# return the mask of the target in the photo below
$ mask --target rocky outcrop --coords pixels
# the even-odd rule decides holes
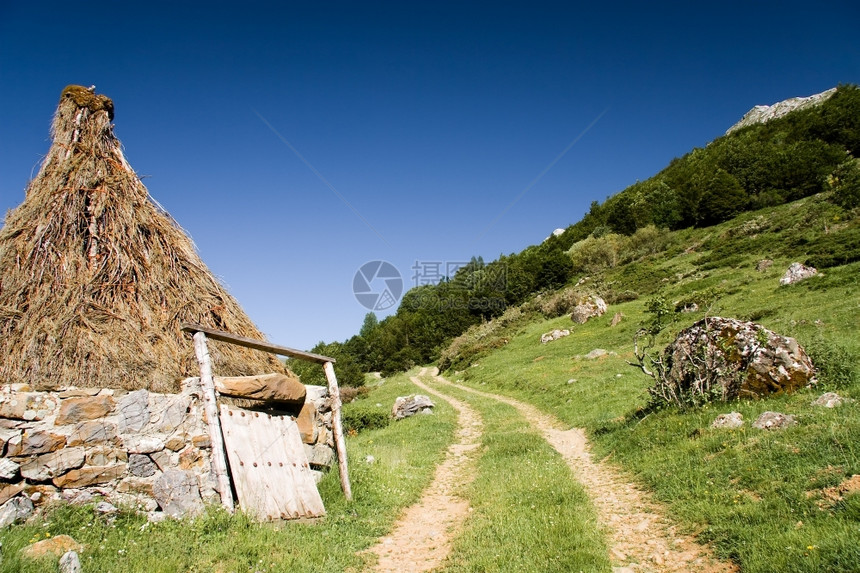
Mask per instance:
[[[795,111],[819,105],[831,97],[836,93],[837,88],[832,88],[821,93],[812,95],[807,97],[796,97],[781,101],[769,106],[767,105],[757,105],[744,115],[740,121],[735,124],[726,131],[726,135],[745,127],[760,123],[764,123],[773,119],[781,117]]]
[[[834,408],[849,403],[854,402],[854,399],[843,397],[834,392],[825,392],[810,404],[816,406],[820,406],[828,408]]]
[[[172,516],[200,513],[205,502],[219,502],[215,481],[210,474],[210,440],[204,416],[200,386],[197,377],[184,380],[180,394],[155,394],[145,390],[75,389],[47,392],[33,392],[24,384],[0,386],[0,523],[9,523],[25,518],[35,502],[37,507],[51,501],[61,500],[86,502],[100,496],[114,503],[140,507],[148,511],[159,509]],[[296,418],[310,463],[318,469],[332,464],[334,459],[330,401],[325,387],[309,386],[300,390],[304,404],[278,413]],[[277,387],[280,396],[286,396],[282,385]]]
[[[411,416],[417,413],[432,413],[433,403],[428,396],[417,394],[415,395],[405,396],[396,398],[395,402],[392,409],[392,415],[397,420]]]
[[[763,413],[753,422],[752,427],[757,429],[768,430],[784,429],[793,426],[797,424],[795,417],[793,415],[789,415],[777,412],[768,411]]]
[[[712,428],[717,429],[736,429],[743,426],[744,422],[742,414],[738,412],[730,412],[732,413],[718,415],[717,417],[711,425]]]
[[[602,316],[606,312],[608,307],[605,301],[601,298],[597,296],[591,295],[574,307],[571,316],[571,320],[576,323],[583,324],[593,317]]]
[[[813,364],[806,353],[793,338],[779,335],[757,324],[728,318],[713,317],[701,320],[681,332],[663,353],[662,359],[665,382],[681,395],[689,395],[693,402],[701,402],[763,396],[773,393],[789,392],[815,383]]]
[[[808,267],[798,262],[794,262],[789,267],[779,282],[783,287],[809,278],[816,275],[818,271],[812,267]]]
[[[546,344],[559,339],[570,335],[570,331],[566,329],[556,329],[550,332],[542,334],[540,340],[542,344]]]

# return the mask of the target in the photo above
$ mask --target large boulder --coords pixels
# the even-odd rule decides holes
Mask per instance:
[[[592,295],[588,297],[580,303],[575,306],[571,315],[571,320],[576,323],[583,324],[587,322],[591,318],[597,316],[601,316],[606,312],[608,307],[605,301],[600,297]]]
[[[789,285],[806,279],[816,275],[818,270],[812,267],[808,267],[798,262],[794,262],[789,267],[779,282],[783,286]]]
[[[761,397],[769,394],[788,392],[807,386],[815,382],[813,363],[794,338],[779,335],[757,324],[728,318],[710,317],[699,321],[681,332],[663,353],[663,382],[674,388],[678,394],[691,398],[693,402],[704,402],[715,399],[724,401],[747,397]]]
[[[415,395],[405,396],[396,398],[392,411],[393,417],[398,420],[408,417],[420,412],[424,413],[432,411],[434,404],[428,396],[417,394]]]

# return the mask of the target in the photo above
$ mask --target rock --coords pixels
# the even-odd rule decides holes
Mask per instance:
[[[96,513],[107,514],[113,514],[118,512],[118,509],[112,504],[108,502],[103,501],[96,504],[95,509]]]
[[[763,259],[758,261],[756,265],[756,270],[759,272],[764,272],[773,265],[774,261],[770,259]]]
[[[611,354],[615,354],[614,352],[610,353],[610,352],[604,349],[596,348],[598,349],[594,349],[584,356],[585,359],[592,360],[609,356]]]
[[[191,440],[194,447],[202,449],[206,449],[211,448],[211,441],[209,435],[200,434],[193,436]]]
[[[124,436],[123,440],[124,448],[131,454],[148,454],[163,450],[165,447],[164,442],[154,436],[140,435],[134,435]]]
[[[100,390],[99,388],[69,388],[59,392],[58,397],[62,399],[69,398],[74,398],[91,396],[95,396],[99,394]]]
[[[303,406],[296,419],[296,423],[303,443],[312,444],[317,441],[318,431],[318,426],[316,422],[316,406],[311,402],[306,401]]]
[[[255,376],[227,377],[215,377],[214,380],[216,389],[220,394],[233,397],[299,405],[305,402],[306,394],[306,389],[299,379],[293,376],[288,376],[284,374],[266,374]]]
[[[711,425],[712,428],[719,429],[736,429],[742,427],[744,423],[742,414],[736,412],[732,412],[727,414],[720,414]]]
[[[97,484],[106,483],[122,477],[126,471],[126,464],[117,464],[108,466],[85,466],[79,469],[74,469],[65,474],[53,479],[53,484],[57,487],[66,489],[69,488],[79,488]]]
[[[778,283],[783,286],[792,284],[811,277],[817,274],[817,269],[811,267],[807,267],[800,263],[794,261]]]
[[[10,499],[16,496],[20,493],[25,490],[25,485],[23,482],[19,484],[5,484],[0,487],[0,505],[4,504]]]
[[[698,312],[699,310],[699,306],[697,303],[693,302],[683,306],[680,310],[680,312],[685,313],[689,313]]]
[[[154,475],[158,469],[156,465],[149,456],[142,454],[129,454],[128,465],[128,470],[131,475],[139,477],[148,477]]]
[[[147,519],[149,523],[158,523],[162,522],[168,518],[169,516],[165,513],[161,511],[151,511],[147,513]]]
[[[562,330],[558,329],[553,330],[553,331],[543,334],[540,339],[541,343],[544,344],[551,342],[570,335],[570,331],[566,329]]]
[[[180,469],[188,470],[202,467],[202,461],[203,457],[200,450],[196,448],[187,448],[179,454],[179,465]]]
[[[701,320],[679,333],[675,340],[663,351],[662,360],[666,370],[665,382],[675,388],[675,394],[689,397],[697,403],[713,400],[727,401],[738,398],[761,397],[774,393],[790,392],[815,383],[813,364],[806,353],[793,338],[782,336],[754,323],[726,318],[710,317]]]
[[[162,472],[177,468],[179,465],[179,454],[165,450],[153,453],[149,456],[157,465]]]
[[[9,481],[15,478],[18,474],[20,468],[20,464],[8,458],[0,458],[0,479]]]
[[[829,408],[833,408],[843,404],[853,402],[853,399],[842,397],[834,392],[826,392],[810,404],[817,406],[821,406]]]
[[[76,424],[83,421],[93,420],[107,416],[114,409],[115,403],[112,396],[102,396],[71,398],[65,399],[61,401],[60,408],[56,418],[55,424],[59,425]]]
[[[586,323],[590,318],[603,315],[607,310],[607,305],[602,298],[591,295],[584,301],[576,306],[572,312],[571,319],[575,322],[581,324]]]
[[[52,452],[63,448],[66,444],[66,437],[61,435],[51,433],[47,431],[37,430],[27,430],[17,438],[13,438],[7,444],[7,450],[6,455],[11,457],[16,456],[26,456]]]
[[[312,469],[310,471],[316,485],[319,485],[323,478],[325,474],[321,471]]]
[[[37,456],[21,466],[21,475],[26,479],[33,481],[47,481],[54,477],[61,475],[70,470],[78,468],[84,464],[85,458],[85,452],[83,447],[73,447],[71,448],[65,448],[52,453]]]
[[[7,443],[14,438],[18,438],[21,434],[21,430],[16,428],[4,428],[0,427],[0,454],[4,450],[6,443]]]
[[[154,425],[156,429],[163,433],[170,434],[177,430],[188,417],[192,402],[189,396],[178,395],[176,396],[160,396],[157,404],[153,407],[153,411],[158,412],[155,418],[151,418],[150,422]]]
[[[116,409],[119,414],[119,419],[117,428],[119,433],[139,432],[149,423],[150,419],[149,403],[148,402],[149,393],[145,390],[141,389],[136,391],[130,392],[119,399],[116,405]]]
[[[117,486],[117,492],[127,494],[142,494],[151,497],[153,494],[153,484],[154,480],[132,477],[125,477]],[[157,503],[156,505],[153,509],[157,509]]]
[[[153,454],[165,450],[165,444],[160,438],[154,435],[144,434],[122,435],[122,448],[129,454]]]
[[[610,327],[614,327],[618,325],[622,320],[624,317],[623,313],[619,312],[616,312],[612,319],[610,323]]]
[[[192,472],[179,470],[168,470],[158,477],[153,484],[153,496],[158,503],[164,513],[172,517],[179,518],[191,515],[197,515],[203,512],[204,508],[196,478]]]
[[[57,490],[53,486],[42,484],[36,484],[28,486],[25,490],[25,493],[37,508],[45,504],[50,501],[55,500],[57,496],[56,494]]]
[[[742,119],[727,130],[726,135],[744,127],[769,121],[769,120],[781,117],[793,111],[809,108],[819,105],[828,99],[836,93],[837,88],[832,88],[823,92],[806,97],[796,97],[781,101],[771,105],[757,105],[744,115]]]
[[[323,444],[317,444],[313,446],[305,445],[305,449],[309,464],[312,466],[323,467],[331,467],[335,460],[335,457],[333,449]]]
[[[63,554],[59,561],[59,573],[81,573],[82,569],[80,559],[78,554],[75,550],[71,550]]]
[[[0,529],[4,528],[9,525],[25,520],[34,512],[34,505],[30,499],[22,496],[18,496],[11,499],[4,503],[0,508]]]
[[[116,424],[103,421],[85,421],[77,424],[68,438],[68,446],[75,446],[79,445],[90,446],[97,444],[109,442],[116,444],[118,443],[117,428]]]
[[[78,505],[84,505],[92,502],[96,498],[90,491],[72,488],[70,489],[61,490],[61,498],[70,503]]]
[[[62,534],[36,542],[24,548],[21,552],[23,556],[32,559],[37,559],[49,556],[53,556],[58,557],[70,551],[83,551],[83,546],[68,535]]]
[[[306,400],[314,403],[319,410],[320,404],[328,398],[328,390],[326,386],[312,385],[306,385]]]
[[[413,415],[426,408],[432,408],[435,406],[428,396],[417,394],[415,395],[406,396],[396,398],[393,406],[392,413],[395,419],[399,420]]]
[[[39,392],[15,392],[10,394],[4,394],[0,395],[0,417],[22,420],[42,420],[55,407],[55,403],[48,398],[46,394]]]
[[[115,448],[105,445],[94,447],[88,450],[86,456],[86,464],[96,466],[103,466],[112,465],[119,462],[125,463],[128,459],[128,455],[124,449]]]
[[[796,425],[796,421],[794,416],[775,412],[768,411],[763,413],[754,421],[752,425],[754,428],[767,430],[774,429],[781,429]]]
[[[165,444],[165,448],[171,451],[176,452],[184,448],[187,442],[186,438],[176,436],[169,439]]]

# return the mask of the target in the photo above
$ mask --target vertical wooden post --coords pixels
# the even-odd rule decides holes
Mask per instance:
[[[339,389],[333,366],[331,362],[325,361],[323,365],[328,384],[328,389],[331,400],[332,416],[332,427],[334,435],[334,439],[338,462],[340,479],[343,492],[347,501],[352,501],[352,495],[348,472],[347,458],[341,416],[341,401]]]
[[[212,456],[212,465],[223,507],[232,513],[234,509],[234,501],[227,467],[226,454],[218,410],[210,357],[206,341],[206,335],[199,331],[194,333],[193,337],[195,352],[200,368],[200,376],[204,402],[204,406],[207,418]]]

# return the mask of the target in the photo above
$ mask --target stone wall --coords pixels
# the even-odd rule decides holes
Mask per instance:
[[[38,507],[50,501],[88,502],[98,495],[116,505],[132,506],[151,513],[153,520],[165,515],[179,516],[200,511],[204,502],[219,503],[210,469],[211,449],[198,378],[189,378],[182,383],[180,394],[157,394],[142,390],[133,391],[71,388],[52,392],[34,392],[25,384],[0,386],[0,515],[6,505]],[[282,413],[296,419],[312,467],[320,471],[334,462],[330,404],[325,387],[308,386],[305,403],[300,411]]]

